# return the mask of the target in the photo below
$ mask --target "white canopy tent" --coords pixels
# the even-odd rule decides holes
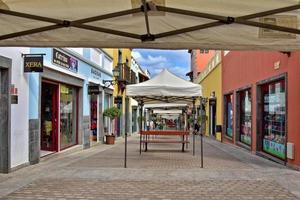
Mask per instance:
[[[182,110],[177,110],[173,109],[171,110],[167,110],[153,109],[153,113],[156,114],[178,114],[176,115],[182,114]]]
[[[155,109],[153,108],[160,109],[166,109],[179,108],[183,108],[187,106],[188,106],[188,104],[184,104],[168,103],[162,103],[158,104],[148,104],[144,105],[144,108],[150,108]]]
[[[144,104],[172,103],[178,104],[182,104],[191,103],[197,98],[199,98],[202,94],[202,89],[199,84],[195,84],[180,78],[175,75],[171,73],[165,68],[163,71],[153,78],[147,81],[138,84],[128,85],[126,87],[126,95],[135,99],[138,101],[143,101]]]
[[[177,114],[164,114],[160,116],[165,119],[172,119],[173,120],[178,119],[179,115]]]
[[[175,75],[171,73],[166,69],[165,69],[153,78],[147,81],[138,84],[130,85],[126,85],[126,95],[133,98],[139,102],[140,108],[140,116],[143,116],[142,108],[144,104],[149,104],[149,109],[153,105],[158,107],[163,108],[163,102],[167,106],[171,107],[175,105],[184,105],[192,103],[195,111],[195,104],[196,99],[200,98],[202,94],[202,88],[199,84],[195,84],[180,78]],[[193,156],[195,153],[195,134],[193,134]],[[141,143],[142,137],[140,133],[140,155],[141,153]],[[140,120],[140,127],[142,127],[142,120]],[[195,118],[195,112],[194,113],[194,120]]]
[[[298,0],[253,0],[249,1],[237,0],[156,0],[149,1],[143,0],[53,0],[49,1],[35,0],[0,0],[0,46],[25,46],[80,47],[153,48],[176,49],[189,48],[224,49],[247,50],[262,49],[287,51],[300,49],[299,25],[300,5]]]

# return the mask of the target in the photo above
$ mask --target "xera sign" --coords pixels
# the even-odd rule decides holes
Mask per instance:
[[[43,56],[34,56],[26,55],[24,58],[24,72],[43,72]]]

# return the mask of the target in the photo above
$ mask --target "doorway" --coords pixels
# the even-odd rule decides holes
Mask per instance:
[[[216,99],[214,98],[215,99],[210,99],[209,102],[209,134],[210,136],[214,136],[215,138],[216,132],[216,128],[215,130],[216,124]]]
[[[90,100],[91,100],[90,105],[91,105],[90,109],[91,107],[90,113],[91,111],[91,123],[90,128],[91,126],[91,132],[90,141],[93,142],[97,142],[97,138],[98,124],[98,96],[96,95],[91,95]]]
[[[42,83],[41,110],[41,156],[44,156],[53,152],[59,151],[58,150],[58,91],[59,85],[54,83],[43,81]]]
[[[10,81],[9,76],[9,69],[7,68],[1,68],[1,65],[0,68],[0,103],[1,101],[0,110],[0,122],[1,126],[0,131],[0,173],[8,173],[10,169],[10,140],[9,121],[10,117],[9,92],[9,85]],[[5,58],[0,56],[0,64],[5,64],[5,61],[9,61],[6,63],[10,63],[10,61],[9,60]],[[10,67],[12,66],[8,66],[6,67]]]

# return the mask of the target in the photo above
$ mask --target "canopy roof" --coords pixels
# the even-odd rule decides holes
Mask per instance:
[[[176,109],[166,110],[155,109],[154,108],[153,113],[158,114],[178,114],[176,115],[181,114],[182,114],[182,110],[177,110],[179,109],[174,110]]]
[[[159,103],[155,104],[147,104],[143,107],[146,108],[150,108],[165,109],[181,108],[184,108],[188,106],[188,104],[184,104],[168,103]]]
[[[154,103],[159,103],[163,102],[168,103],[189,103],[198,98],[202,95],[201,88],[200,84],[195,84],[180,78],[175,75],[171,73],[165,68],[163,71],[153,78],[147,81],[138,84],[130,85],[126,85],[126,95],[131,97],[139,101],[143,101],[145,104]]]
[[[93,47],[142,48],[161,48],[174,49],[183,48],[196,49],[200,48],[213,49],[245,49],[249,50],[256,49],[269,49],[286,51],[300,49],[299,24],[300,6],[298,0],[253,0],[249,1],[237,0],[156,0],[149,2],[141,0],[48,0],[0,0],[0,46],[12,46]]]
[[[174,120],[178,118],[179,116],[179,114],[164,114],[160,116],[162,117],[161,118],[169,119],[173,119]]]

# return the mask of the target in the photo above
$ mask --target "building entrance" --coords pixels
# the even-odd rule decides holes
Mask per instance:
[[[42,84],[41,108],[41,156],[42,156],[55,151],[58,151],[58,86],[60,85],[54,83],[46,82],[43,81]]]

